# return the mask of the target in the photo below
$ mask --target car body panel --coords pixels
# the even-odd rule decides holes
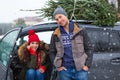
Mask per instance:
[[[90,38],[90,39],[94,46],[93,60],[92,64],[93,63],[90,69],[89,74],[90,80],[119,80],[120,78],[120,68],[119,70],[120,62],[120,37],[119,30],[114,30],[113,28],[109,29],[111,28],[103,28],[99,29],[91,28],[87,28],[87,32]]]
[[[90,69],[89,73],[90,75],[89,74],[90,80],[119,80],[120,78],[120,71],[119,66],[120,68],[120,61],[119,63],[111,61],[114,59],[119,57],[120,55],[120,53],[103,53],[105,54],[101,53],[94,53],[93,58],[93,63]]]

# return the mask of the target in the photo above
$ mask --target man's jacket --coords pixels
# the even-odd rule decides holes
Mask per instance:
[[[92,62],[93,53],[92,55],[93,48],[92,45],[86,32],[85,29],[79,28],[75,23],[74,25],[73,36],[71,41],[72,47],[73,61],[74,59],[75,66],[78,71],[82,69],[84,65],[85,66],[91,67],[90,66]],[[64,47],[62,43],[62,39],[60,29],[60,27],[58,27],[53,33],[51,38],[50,49],[50,56],[51,60],[53,63],[56,68],[57,66],[57,68],[62,66],[62,60],[64,53]]]

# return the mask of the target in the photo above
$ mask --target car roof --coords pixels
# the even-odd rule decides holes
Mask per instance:
[[[21,36],[19,37],[27,35],[28,31],[31,29],[35,30],[35,32],[49,31],[51,31],[55,30],[58,26],[58,24],[54,21],[50,21],[52,22],[46,22],[34,25],[33,26],[23,27],[22,31],[19,36]],[[104,29],[102,30],[106,29],[115,30],[120,30],[120,25],[115,25],[114,27],[110,26],[112,27],[106,26],[101,27],[93,24],[92,25],[90,21],[85,22],[87,21],[76,20],[78,21],[75,20],[74,22],[80,27],[82,28],[93,29]]]
[[[55,27],[56,29],[58,25],[55,23],[45,23],[43,24],[39,24],[31,26],[25,27],[23,27],[21,34],[20,32],[20,37],[27,34],[27,32],[31,29],[32,29],[36,32],[38,32],[42,31],[40,32],[45,31],[51,31],[55,30]]]

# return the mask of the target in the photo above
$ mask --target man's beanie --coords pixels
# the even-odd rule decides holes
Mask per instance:
[[[30,44],[32,42],[40,42],[40,40],[37,34],[36,35],[34,30],[29,30],[28,33],[28,44]]]
[[[65,10],[60,6],[58,6],[55,10],[53,14],[54,19],[57,14],[62,14],[66,16],[67,16],[67,14]]]

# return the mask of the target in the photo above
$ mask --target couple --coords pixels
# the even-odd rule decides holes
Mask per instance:
[[[49,53],[50,58],[53,64],[56,68],[58,71],[59,76],[60,80],[88,80],[88,71],[91,65],[92,61],[93,54],[92,53],[93,48],[92,47],[91,43],[87,34],[85,30],[86,29],[79,28],[73,21],[68,19],[67,14],[63,8],[59,6],[59,7],[56,8],[53,14],[54,19],[55,19],[59,26],[53,33],[51,39]],[[32,37],[32,38],[29,37],[28,43],[26,49],[28,51],[29,55],[33,55],[28,58],[25,55],[24,58],[25,60],[22,61],[28,61],[29,63],[27,65],[29,68],[26,72],[26,80],[44,80],[44,79],[46,75],[45,73],[48,66],[46,65],[50,64],[48,59],[44,57],[47,55],[45,53],[44,55],[41,51],[37,50],[40,42],[39,38],[37,36],[37,39]],[[35,64],[34,67],[29,67],[32,64],[33,63]],[[33,32],[35,31],[31,31],[34,35],[38,36]],[[35,61],[37,57],[37,61],[35,63]],[[34,47],[32,49],[32,46],[36,46]],[[20,59],[22,60],[22,58]],[[30,37],[30,34],[29,35]],[[41,55],[42,54],[42,57]],[[32,60],[33,58],[33,61]]]

